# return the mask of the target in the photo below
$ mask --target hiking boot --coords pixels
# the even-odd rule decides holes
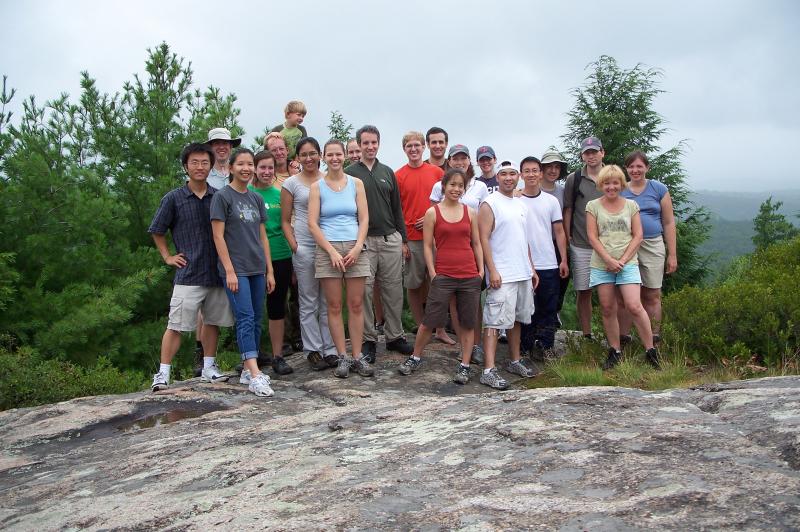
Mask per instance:
[[[239,383],[245,385],[249,385],[251,381],[251,374],[250,370],[245,369],[240,373]]]
[[[422,359],[416,360],[413,357],[409,356],[398,368],[399,373],[403,375],[409,375],[413,372],[417,370],[422,364]]]
[[[204,352],[202,346],[196,346],[194,353],[195,357],[194,364],[193,377],[199,377],[202,375],[203,365]]]
[[[616,350],[612,347],[613,348],[609,348],[607,358],[603,364],[602,367],[603,370],[607,370],[611,369],[617,365],[621,361],[622,355],[621,351]]]
[[[470,373],[470,369],[460,364],[458,364],[456,373],[453,379],[453,382],[459,384],[464,385],[469,381]]]
[[[480,383],[488,386],[495,389],[501,390],[505,390],[508,386],[508,382],[499,375],[496,368],[492,368],[487,372],[481,372]]]
[[[333,354],[328,354],[323,357],[324,362],[328,365],[329,368],[335,368],[338,364],[339,358],[337,355]]]
[[[413,352],[413,345],[406,341],[406,338],[400,337],[386,343],[386,349],[392,351],[398,352],[405,355],[411,355]]]
[[[226,382],[229,378],[229,376],[222,373],[215,363],[209,367],[203,368],[201,378],[202,382]]]
[[[168,388],[169,379],[166,373],[160,371],[153,376],[153,381],[150,389],[154,392]]]
[[[372,341],[364,341],[362,347],[362,356],[368,363],[373,364],[376,362],[376,342]]]
[[[364,377],[370,377],[374,376],[374,368],[362,357],[358,359],[354,359],[351,368],[355,371],[360,375]]]
[[[498,342],[503,344],[507,344],[508,342],[507,335],[505,330],[501,330],[499,333],[498,338]]]
[[[312,370],[317,371],[321,371],[329,368],[328,364],[325,362],[319,352],[315,351],[308,352],[307,360]]]
[[[477,345],[473,345],[471,355],[470,362],[479,365],[483,364],[485,359],[484,356],[484,352],[481,346]]]
[[[334,372],[334,376],[341,378],[347,378],[349,375],[349,371],[354,362],[354,358],[347,356],[343,356],[339,358],[338,364]]]
[[[293,373],[293,368],[287,363],[283,357],[275,357],[271,365],[274,372],[278,375],[287,375]]]
[[[660,367],[659,353],[655,347],[646,350],[645,356],[646,360],[654,369],[659,369]]]
[[[262,397],[268,397],[273,396],[274,392],[270,385],[270,379],[266,374],[261,373],[250,380],[248,389],[257,396]]]
[[[632,342],[632,336],[630,335],[620,335],[620,343],[621,349],[624,349],[628,344],[629,346]]]
[[[274,359],[272,353],[263,353],[259,352],[257,359],[257,364],[259,368],[272,366]]]
[[[522,359],[514,361],[507,361],[505,368],[507,372],[518,375],[522,377],[529,378],[535,376],[536,372],[532,369],[527,366]]]

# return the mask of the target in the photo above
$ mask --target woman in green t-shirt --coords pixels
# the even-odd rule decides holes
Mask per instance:
[[[625,175],[618,165],[607,165],[599,172],[596,187],[604,196],[586,203],[586,217],[588,238],[593,250],[590,265],[590,287],[596,287],[601,308],[604,328],[610,349],[602,369],[612,369],[621,359],[619,325],[617,315],[617,290],[621,295],[626,309],[632,317],[646,350],[646,359],[653,367],[658,367],[658,352],[653,346],[652,330],[649,318],[640,301],[641,278],[638,266],[637,252],[643,236],[638,204],[621,196],[621,192],[627,185]]]
[[[262,150],[254,156],[255,170],[255,177],[248,188],[258,194],[263,198],[267,215],[265,225],[271,253],[271,258],[275,279],[275,288],[272,293],[267,293],[267,310],[269,334],[273,356],[272,367],[276,374],[285,375],[293,372],[292,367],[288,365],[282,355],[287,294],[291,283],[292,271],[291,250],[286,240],[281,226],[280,189],[275,186],[275,157],[267,150]]]

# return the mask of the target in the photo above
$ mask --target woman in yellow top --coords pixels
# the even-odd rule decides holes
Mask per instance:
[[[589,202],[586,207],[587,233],[593,249],[590,265],[590,287],[597,287],[605,333],[610,347],[603,369],[611,369],[620,361],[621,357],[616,291],[619,290],[626,309],[630,313],[646,349],[646,359],[654,368],[659,366],[657,350],[653,346],[652,331],[649,318],[640,300],[641,279],[638,264],[637,251],[643,237],[643,233],[638,204],[621,196],[621,192],[626,186],[626,179],[621,167],[607,164],[601,171],[597,180],[597,188],[604,196]]]

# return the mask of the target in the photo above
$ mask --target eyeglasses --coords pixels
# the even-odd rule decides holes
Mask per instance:
[[[210,167],[210,162],[206,160],[200,161],[194,160],[187,162],[187,166],[196,168],[199,167]]]
[[[310,151],[312,152],[303,152],[298,154],[299,159],[300,158],[311,158],[318,157],[319,153],[315,151]]]

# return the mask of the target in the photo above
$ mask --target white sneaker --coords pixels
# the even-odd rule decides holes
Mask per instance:
[[[153,380],[151,387],[151,391],[157,391],[168,388],[169,380],[167,374],[163,373],[164,372],[159,372],[154,375]]]
[[[245,385],[249,385],[251,381],[251,374],[250,370],[244,369],[243,369],[240,375],[239,382],[241,384]]]
[[[270,379],[266,374],[262,373],[257,376],[250,379],[249,387],[249,391],[253,392],[256,396],[265,397],[273,396],[274,392],[270,385]]]
[[[229,376],[222,373],[216,364],[210,366],[203,369],[201,375],[201,380],[204,382],[224,382],[228,380]]]

